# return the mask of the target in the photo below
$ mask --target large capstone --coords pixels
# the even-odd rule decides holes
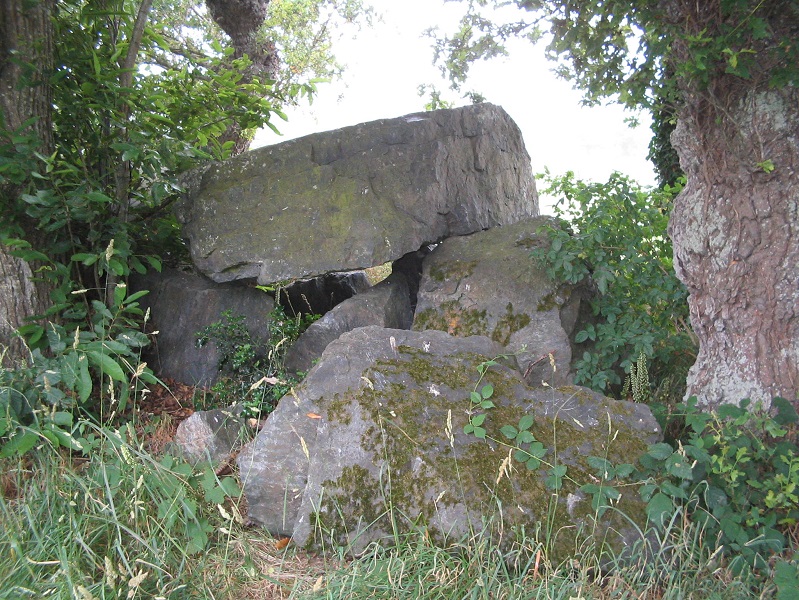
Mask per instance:
[[[433,111],[371,122],[317,134],[248,152],[225,162],[214,163],[185,178],[187,192],[177,211],[195,266],[216,282],[255,278],[262,284],[382,264],[452,235],[462,235],[538,215],[538,201],[531,165],[518,127],[500,106],[481,104],[456,109]]]

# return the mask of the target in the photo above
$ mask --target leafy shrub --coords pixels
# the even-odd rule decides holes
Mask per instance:
[[[269,315],[268,327],[270,336],[268,344],[258,344],[244,324],[245,316],[235,315],[229,310],[223,312],[220,320],[202,329],[197,336],[198,347],[213,341],[219,352],[219,367],[223,377],[211,388],[212,396],[210,403],[206,400],[204,408],[241,402],[245,404],[244,415],[251,416],[271,412],[280,398],[290,391],[291,386],[298,381],[284,369],[284,361],[287,350],[313,321],[317,319],[318,315],[299,315],[289,318],[281,306],[276,305]]]
[[[777,414],[773,417],[761,410],[752,410],[747,399],[738,405],[723,405],[714,413],[700,412],[696,406],[696,399],[692,398],[685,404],[679,405],[674,416],[684,424],[684,436],[673,446],[665,442],[653,445],[641,459],[642,469],[640,475],[649,479],[640,490],[648,505],[648,513],[654,524],[662,526],[679,511],[685,511],[691,519],[704,527],[706,539],[722,548],[736,572],[749,568],[766,570],[771,555],[780,553],[788,547],[785,530],[799,523],[799,449],[796,442],[796,426],[799,416],[788,401],[777,397],[773,402]]]
[[[81,327],[81,321],[59,323],[48,321],[46,325],[30,324],[19,329],[31,349],[29,361],[12,369],[0,368],[0,439],[7,438],[0,451],[0,455],[25,454],[44,437],[56,447],[62,446],[75,450],[82,450],[80,443],[74,438],[71,431],[76,415],[88,416],[103,422],[126,411],[131,394],[136,395],[145,385],[158,382],[151,370],[140,359],[140,352],[150,341],[140,329],[144,316],[138,301],[147,291],[141,291],[128,296],[126,284],[118,283],[113,290],[111,307],[96,299],[90,301],[90,327]]]
[[[672,246],[667,234],[668,218],[673,198],[679,190],[679,186],[660,190],[645,190],[624,176],[616,173],[604,184],[587,183],[576,180],[572,172],[560,177],[547,177],[548,186],[544,193],[561,197],[554,210],[557,217],[570,219],[562,227],[546,226],[552,245],[532,251],[533,258],[545,266],[552,279],[575,284],[590,276],[599,293],[590,305],[598,321],[577,332],[575,341],[587,345],[583,355],[575,360],[576,382],[606,393],[614,389],[618,394],[623,380],[622,372],[629,373],[632,365],[643,354],[650,363],[649,371],[656,389],[666,388],[665,395],[681,398],[687,370],[695,357],[695,346],[689,326],[686,290],[674,273],[672,262]]]

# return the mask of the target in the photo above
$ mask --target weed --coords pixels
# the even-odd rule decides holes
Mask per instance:
[[[202,329],[197,336],[199,347],[213,341],[219,352],[219,367],[222,377],[215,383],[199,408],[207,409],[244,402],[243,415],[255,417],[271,412],[282,397],[288,393],[297,380],[285,370],[284,363],[287,350],[314,320],[318,319],[318,315],[300,315],[288,318],[283,308],[278,305],[269,314],[269,341],[265,344],[256,342],[245,325],[245,316],[235,315],[229,310],[222,313],[220,320]]]

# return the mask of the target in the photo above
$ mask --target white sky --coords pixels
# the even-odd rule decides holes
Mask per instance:
[[[632,130],[624,121],[631,113],[616,105],[588,108],[580,106],[581,94],[551,72],[554,64],[544,59],[544,46],[514,41],[508,57],[474,64],[465,88],[480,92],[488,101],[503,107],[520,127],[535,173],[547,168],[556,175],[572,170],[581,178],[604,182],[614,169],[630,176],[645,185],[655,185],[656,179],[652,166],[646,158],[650,133],[648,115],[637,115],[642,124]],[[288,122],[274,121],[283,136],[279,137],[268,130],[257,133],[253,147],[272,144],[319,131],[324,131],[377,119],[394,117],[423,110],[428,98],[419,96],[417,89],[421,83],[433,83],[442,91],[448,91],[448,86],[432,63],[433,55],[429,40],[420,36],[427,28],[438,25],[445,30],[452,29],[465,8],[457,2],[444,4],[443,0],[371,0],[384,21],[353,35],[348,32],[335,47],[337,57],[347,68],[341,81],[320,84],[314,103],[287,111]],[[450,92],[443,96],[463,106],[466,102]],[[547,201],[542,199],[542,212],[548,212]]]

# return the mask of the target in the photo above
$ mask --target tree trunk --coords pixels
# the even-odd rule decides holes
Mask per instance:
[[[701,405],[713,408],[722,403],[737,403],[745,397],[768,407],[773,397],[780,396],[796,403],[799,379],[799,89],[788,87],[780,90],[752,91],[720,112],[702,107],[700,102],[686,103],[672,141],[687,177],[687,186],[676,199],[668,231],[673,241],[676,273],[688,288],[692,324],[700,342],[700,351],[688,379],[688,396],[697,396]]]
[[[0,106],[2,110],[2,126],[9,131],[19,130],[28,118],[37,118],[31,127],[41,142],[40,151],[48,155],[52,147],[51,100],[48,80],[52,62],[52,29],[51,14],[54,0],[40,0],[36,3],[22,0],[0,0]],[[32,315],[44,312],[48,299],[47,289],[41,284],[33,281],[31,267],[23,261],[11,255],[7,247],[0,243],[0,350],[3,364],[11,364],[25,355],[25,348],[14,332]],[[19,190],[12,186],[0,186],[0,195],[5,215]]]
[[[277,52],[274,43],[257,35],[267,15],[267,8],[270,0],[206,0],[206,4],[214,21],[230,36],[234,50],[234,59],[247,55],[252,62],[248,70],[243,73],[243,81],[249,83],[256,77],[262,81],[275,79],[279,64]],[[231,155],[235,156],[248,150],[252,139],[237,123],[232,123],[220,137],[219,141],[223,144],[228,141],[234,142]]]
[[[46,296],[41,288],[33,280],[33,275],[27,262],[10,255],[5,246],[0,245],[0,364],[7,367],[13,366],[25,357],[27,351],[21,339],[15,334],[15,330],[26,322],[28,317],[43,312],[46,307]]]
[[[23,0],[1,0],[0,5],[0,104],[3,112],[4,126],[10,130],[17,130],[29,118],[36,117],[37,121],[32,126],[42,143],[45,152],[52,147],[51,95],[48,81],[53,59],[52,36],[53,29],[51,19],[53,0],[40,0],[36,2],[27,2]]]

